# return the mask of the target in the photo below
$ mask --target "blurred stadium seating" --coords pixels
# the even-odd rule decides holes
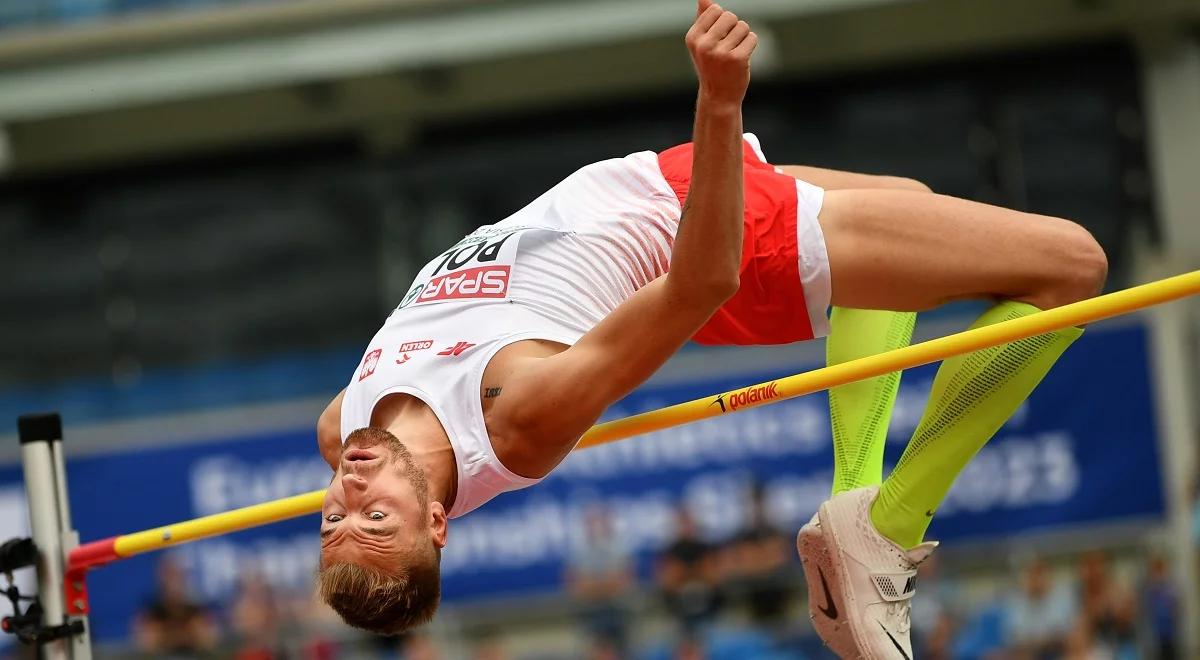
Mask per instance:
[[[107,20],[152,12],[187,10],[191,11],[210,9],[214,7],[238,5],[281,0],[22,0],[0,3],[0,30],[9,29],[71,25]]]

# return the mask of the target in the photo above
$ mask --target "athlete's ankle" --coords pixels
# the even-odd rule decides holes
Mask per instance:
[[[832,495],[836,495],[861,488],[880,485],[882,481],[861,475],[844,475],[839,478],[835,479],[832,488]]]
[[[884,503],[884,493],[883,488],[870,506],[869,519],[876,532],[884,538],[905,551],[910,550],[923,543],[926,524],[917,525],[905,524],[904,513]]]

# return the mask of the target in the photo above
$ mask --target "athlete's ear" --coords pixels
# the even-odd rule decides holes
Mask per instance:
[[[447,542],[448,526],[448,517],[444,508],[440,502],[432,501],[429,507],[430,514],[429,525],[431,536],[435,544],[440,548],[444,548]]]

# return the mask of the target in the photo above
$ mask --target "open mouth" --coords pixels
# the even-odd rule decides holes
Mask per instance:
[[[346,451],[343,457],[344,460],[353,462],[356,461],[367,461],[372,460],[378,457],[376,453],[369,450],[356,448]]]

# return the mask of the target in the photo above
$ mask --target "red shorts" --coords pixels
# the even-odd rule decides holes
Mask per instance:
[[[701,344],[732,345],[782,344],[811,339],[828,334],[827,308],[830,294],[828,261],[823,237],[817,219],[823,198],[822,189],[782,173],[765,161],[755,136],[747,133],[744,145],[744,180],[745,222],[740,287],[736,294],[720,308],[692,339]],[[686,203],[692,168],[693,145],[689,143],[670,148],[657,156],[663,177],[675,192],[682,207]]]

